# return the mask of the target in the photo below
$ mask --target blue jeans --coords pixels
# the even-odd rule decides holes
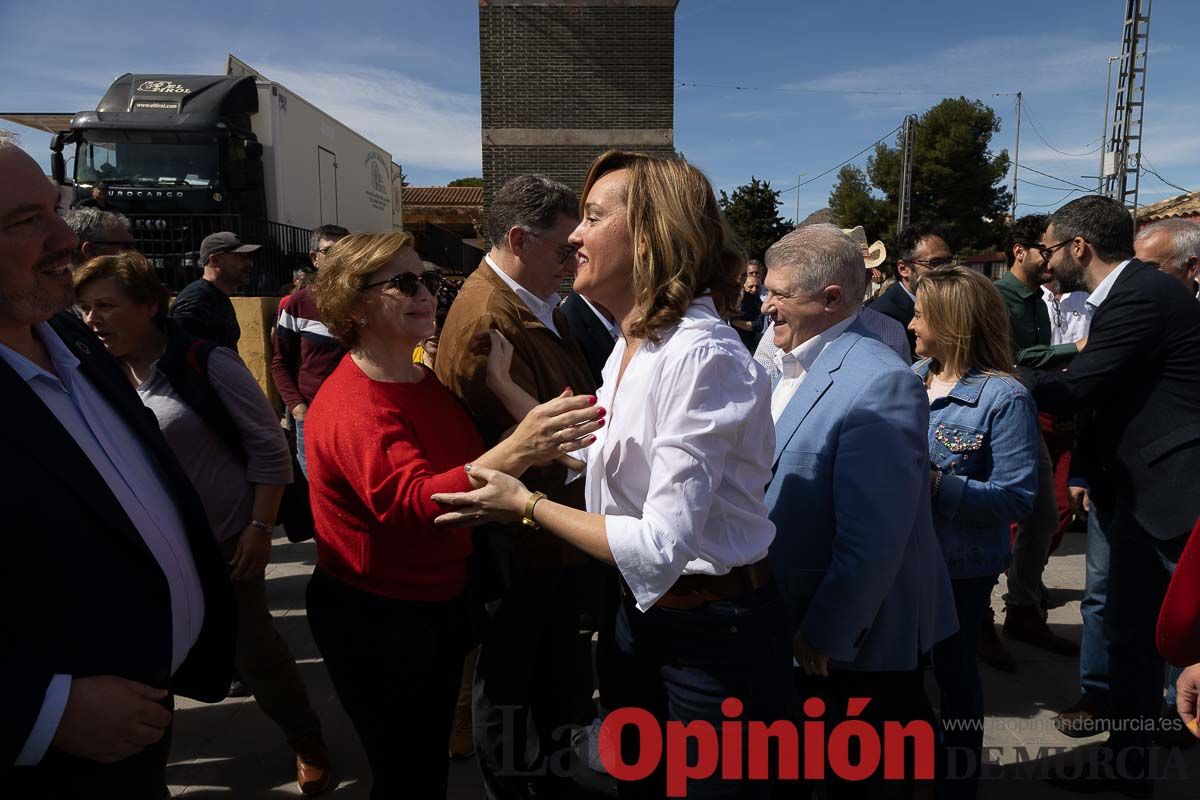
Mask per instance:
[[[304,420],[300,419],[295,419],[295,433],[297,452],[297,462],[305,478],[308,479],[304,440]]]
[[[611,697],[617,707],[638,707],[649,711],[662,726],[668,720],[685,722],[708,720],[719,732],[726,717],[720,707],[725,698],[736,697],[745,705],[739,719],[771,722],[789,718],[788,698],[791,694],[791,644],[784,602],[773,584],[736,597],[714,602],[693,610],[676,610],[654,607],[643,613],[626,597],[617,615],[612,680],[615,684]],[[763,781],[721,781],[719,768],[712,778],[687,782],[687,798],[766,798],[771,788]],[[666,796],[664,755],[655,771],[643,781],[619,783],[619,797],[660,800]],[[621,740],[626,764],[637,761],[637,737],[627,733]],[[696,752],[688,752],[689,763],[695,763]]]
[[[1111,523],[1111,512],[1096,505],[1093,501],[1087,524],[1085,593],[1081,601],[1082,635],[1080,658],[1080,686],[1082,695],[1106,711],[1109,705],[1109,644],[1104,629],[1104,608],[1107,600],[1110,558],[1110,545],[1107,531]],[[1183,669],[1168,665],[1165,672],[1165,703],[1174,707],[1176,700],[1176,683]]]
[[[951,580],[956,610],[960,623],[958,632],[934,646],[932,653],[932,666],[940,691],[941,741],[942,747],[940,776],[946,776],[938,796],[947,800],[973,799],[977,792],[983,741],[984,700],[976,653],[976,649],[981,620],[990,603],[992,589],[996,582],[996,575]]]

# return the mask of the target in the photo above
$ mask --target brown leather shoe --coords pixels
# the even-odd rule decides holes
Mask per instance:
[[[985,663],[994,668],[1003,672],[1014,673],[1018,670],[1014,657],[1006,650],[995,629],[994,612],[990,607],[985,613],[981,622],[981,627],[977,643],[977,657]]]
[[[332,776],[327,748],[319,734],[295,739],[290,742],[296,754],[295,759],[297,783],[302,795],[313,796],[321,794],[329,788]]]
[[[1042,616],[1039,608],[1032,606],[1007,606],[1003,632],[1007,638],[1026,643],[1058,655],[1069,656],[1077,656],[1081,650],[1078,643],[1055,634],[1051,631]]]
[[[1107,731],[1109,726],[1107,712],[1097,703],[1084,696],[1072,706],[1057,715],[1052,721],[1054,728],[1064,735],[1073,738],[1086,738],[1098,735]]]

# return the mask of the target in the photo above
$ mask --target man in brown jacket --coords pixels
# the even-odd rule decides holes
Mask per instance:
[[[474,685],[474,733],[476,753],[489,799],[571,796],[569,784],[553,775],[554,754],[570,747],[562,726],[572,723],[576,643],[579,627],[580,587],[594,583],[586,578],[595,568],[581,552],[556,538],[517,525],[482,530],[482,538],[500,576],[500,598],[489,607],[492,620],[480,650]],[[566,241],[578,223],[576,195],[567,187],[534,174],[511,178],[493,197],[487,221],[492,250],[465,282],[448,315],[442,331],[435,370],[440,380],[467,405],[490,446],[516,423],[486,385],[486,357],[471,352],[472,338],[494,327],[513,344],[512,379],[541,403],[552,399],[569,386],[576,394],[593,394],[596,388],[583,353],[572,339],[566,319],[559,309],[559,288],[576,270],[575,248]],[[566,468],[553,465],[524,475],[525,484],[557,501],[583,509],[583,480],[566,485]]]

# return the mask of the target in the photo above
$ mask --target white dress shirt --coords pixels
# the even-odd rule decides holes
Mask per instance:
[[[1092,315],[1100,307],[1107,297],[1120,275],[1130,262],[1130,259],[1122,262],[1115,268],[1101,282],[1091,293],[1088,297],[1085,304]]]
[[[561,339],[561,334],[558,330],[554,321],[553,312],[559,304],[559,297],[556,291],[547,299],[539,298],[512,278],[491,259],[490,254],[486,254],[485,261],[501,279],[548,329]]]
[[[1051,330],[1051,345],[1073,343],[1088,335],[1090,324],[1090,315],[1086,306],[1089,295],[1086,291],[1077,291],[1065,293],[1060,297],[1056,297],[1046,286],[1042,286],[1042,297],[1049,315]]]
[[[894,319],[866,307],[861,307],[858,313],[858,319],[864,328],[877,339],[891,348],[905,364],[911,363],[911,350],[902,325]],[[768,323],[754,354],[754,359],[765,368],[773,382],[779,373],[779,368],[775,357],[778,350],[774,343],[773,334],[774,322],[768,318]]]
[[[191,553],[183,521],[151,458],[131,429],[80,369],[80,361],[46,322],[35,328],[53,363],[55,375],[7,347],[0,344],[0,357],[25,381],[90,460],[136,528],[167,579],[170,595],[172,625],[172,673],[179,667],[198,638],[204,617],[203,590]],[[71,675],[55,674],[47,689],[39,715],[15,765],[33,765],[40,761],[54,736],[69,694]]]
[[[764,504],[764,491],[771,477],[770,459],[774,449],[774,428],[767,413],[770,388],[766,373],[753,361],[733,329],[720,320],[710,296],[694,301],[676,328],[662,332],[660,343],[644,342],[630,360],[618,386],[617,377],[628,340],[621,337],[606,365],[597,403],[608,411],[605,427],[596,432],[597,439],[586,451],[586,511],[605,515],[606,537],[614,559],[640,610],[647,611],[684,574],[726,574],[734,567],[755,563],[765,557],[776,532]]]
[[[776,351],[774,358],[780,374],[780,378],[771,395],[771,412],[773,424],[777,422],[813,365],[824,350],[847,330],[856,321],[857,315],[852,315],[817,335],[807,340],[788,352]]]

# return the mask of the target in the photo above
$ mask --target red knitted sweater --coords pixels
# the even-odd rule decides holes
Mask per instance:
[[[417,383],[389,383],[371,380],[347,354],[325,382],[307,414],[305,432],[312,509],[315,521],[318,564],[322,569],[355,588],[383,596],[407,600],[444,601],[461,595],[467,582],[467,559],[473,549],[469,528],[436,528],[432,521],[444,510],[430,499],[434,493],[468,491],[471,487],[463,466],[484,451],[483,442],[467,412],[431,372],[422,366],[424,377]]]

